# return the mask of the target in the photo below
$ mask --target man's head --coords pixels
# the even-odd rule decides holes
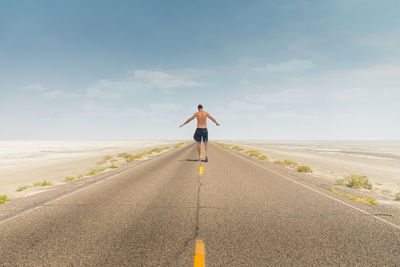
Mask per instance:
[[[200,110],[204,108],[203,107],[200,103],[198,106],[199,111]]]

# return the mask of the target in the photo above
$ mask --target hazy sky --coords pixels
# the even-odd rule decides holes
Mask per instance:
[[[166,1],[118,1],[50,0],[0,1],[0,139],[136,139],[191,138],[196,127],[195,121],[181,129],[177,127],[194,113],[199,102],[222,124],[218,128],[210,121],[210,139],[400,139],[400,1],[351,0],[319,1],[246,1],[236,0]]]

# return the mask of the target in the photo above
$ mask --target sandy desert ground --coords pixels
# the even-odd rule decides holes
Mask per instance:
[[[302,165],[306,165],[312,167],[315,176],[326,177],[334,180],[351,174],[366,175],[372,184],[375,191],[391,195],[400,192],[400,142],[372,141],[225,141],[223,143],[238,145],[246,149],[256,150],[265,154],[273,161],[277,160],[290,159]]]
[[[29,188],[20,192],[15,191],[21,186],[28,185],[45,180],[58,184],[65,183],[65,178],[71,176],[76,177],[81,174],[86,174],[91,170],[107,167],[111,165],[110,161],[100,163],[106,155],[112,156],[115,160],[114,165],[121,166],[126,164],[126,159],[116,156],[123,152],[134,154],[142,153],[157,147],[163,147],[178,143],[180,141],[108,141],[104,142],[98,141],[0,141],[0,195],[6,194],[9,198],[17,198],[40,192],[42,190],[49,190],[49,187],[45,187]]]

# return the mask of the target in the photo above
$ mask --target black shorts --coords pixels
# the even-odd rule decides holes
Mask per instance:
[[[196,142],[200,142],[202,141],[204,142],[208,142],[208,132],[207,128],[197,128],[193,137]]]

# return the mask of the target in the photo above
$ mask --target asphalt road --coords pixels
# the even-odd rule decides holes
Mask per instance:
[[[382,266],[400,266],[400,230],[394,226],[299,184],[244,159],[232,153],[210,144],[209,162],[204,164],[204,173],[199,175],[200,163],[196,161],[195,145],[189,145],[86,187],[70,195],[43,205],[33,211],[0,223],[0,266],[193,266],[196,239],[202,240],[205,246],[205,266],[300,266],[321,265]]]

